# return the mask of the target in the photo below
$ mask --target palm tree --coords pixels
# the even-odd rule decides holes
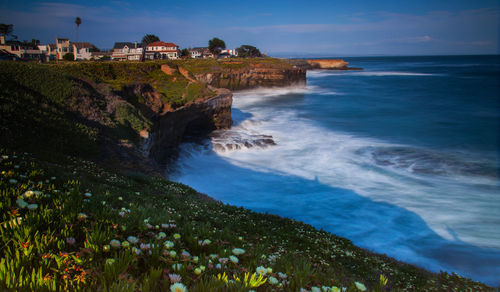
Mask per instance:
[[[79,26],[82,22],[80,17],[76,17],[75,22],[76,26],[77,24],[76,37],[76,42],[78,42],[78,30]]]

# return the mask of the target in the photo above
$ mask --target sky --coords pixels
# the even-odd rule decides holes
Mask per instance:
[[[73,42],[76,37],[75,17],[79,17],[83,20],[79,28],[79,41],[88,41],[102,49],[111,49],[115,42],[140,42],[144,34],[155,34],[163,41],[176,43],[182,48],[207,46],[209,38],[218,37],[224,40],[228,48],[235,48],[244,44],[255,46],[268,55],[281,57],[318,56],[361,56],[414,55],[499,54],[500,18],[500,0],[405,0],[401,1],[377,0],[340,0],[318,1],[312,0],[290,1],[257,0],[247,1],[209,1],[187,0],[183,1],[157,0],[139,1],[102,0],[70,1],[29,1],[0,1],[0,23],[14,24],[14,34],[21,40],[39,39],[42,44],[55,43],[55,37],[69,38]]]

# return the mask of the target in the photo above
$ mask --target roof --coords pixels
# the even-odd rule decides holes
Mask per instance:
[[[202,52],[208,49],[207,47],[196,47],[194,48],[188,49],[188,51],[193,51]]]
[[[126,46],[130,48],[135,48],[135,43],[129,42],[115,42],[113,49],[121,49],[125,47]],[[139,47],[142,45],[138,43],[137,46],[138,47]]]
[[[158,46],[173,47],[177,47],[179,46],[173,43],[167,43],[160,41],[156,41],[158,42],[154,42],[147,45],[149,47],[154,46]]]
[[[87,42],[71,42],[72,47],[73,45],[77,47],[77,49],[88,48],[93,48],[93,45],[91,43]]]

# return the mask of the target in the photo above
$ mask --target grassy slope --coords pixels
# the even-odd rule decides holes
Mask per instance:
[[[98,147],[96,129],[85,125],[65,109],[67,98],[81,88],[72,77],[76,73],[64,73],[67,78],[63,78],[52,68],[35,66],[36,74],[25,80],[12,73],[0,81],[1,120],[0,145],[9,149],[0,150],[0,235],[0,288],[18,289],[52,290],[56,287],[72,290],[77,289],[163,291],[170,287],[169,274],[179,274],[190,291],[248,291],[251,287],[246,287],[240,282],[229,284],[217,279],[218,274],[243,277],[245,272],[254,273],[259,266],[273,269],[263,278],[267,281],[254,291],[294,291],[304,288],[327,286],[346,287],[348,291],[357,291],[355,282],[359,282],[374,290],[458,290],[487,290],[486,286],[453,275],[428,273],[415,267],[357,248],[349,241],[299,222],[230,206],[204,198],[189,187],[138,173],[114,173],[80,157],[95,157]],[[123,243],[131,235],[140,241],[127,247],[109,248],[110,240],[116,239]],[[112,71],[126,73],[129,64],[112,64],[122,69],[97,71],[96,75],[103,76]],[[227,260],[233,248],[244,248],[245,254],[237,255],[238,264]],[[33,210],[27,209],[19,199],[38,206]],[[379,275],[388,276],[387,286],[380,285]],[[170,249],[165,246],[166,240],[175,243]],[[108,80],[121,80],[121,75],[116,75]],[[281,279],[278,272],[286,274],[286,279]],[[271,277],[278,279],[278,283],[273,285]],[[174,234],[180,234],[180,239],[174,239]],[[25,150],[37,154],[24,154]],[[145,248],[139,253],[141,243]],[[50,87],[43,83],[51,81]],[[143,244],[150,244],[149,250]]]

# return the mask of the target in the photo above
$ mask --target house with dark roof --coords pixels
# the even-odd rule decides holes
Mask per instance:
[[[122,61],[129,60],[138,60],[136,61],[142,60],[144,51],[144,49],[141,44],[129,42],[116,42],[112,50],[112,54],[111,56],[112,60],[118,60]]]
[[[146,47],[145,57],[148,59],[178,59],[179,55],[179,46],[173,43],[169,42],[168,43],[160,41],[159,41],[148,44]]]
[[[94,46],[91,43],[87,42],[71,42],[72,51],[74,55],[74,60],[88,60],[92,59],[92,50]]]

